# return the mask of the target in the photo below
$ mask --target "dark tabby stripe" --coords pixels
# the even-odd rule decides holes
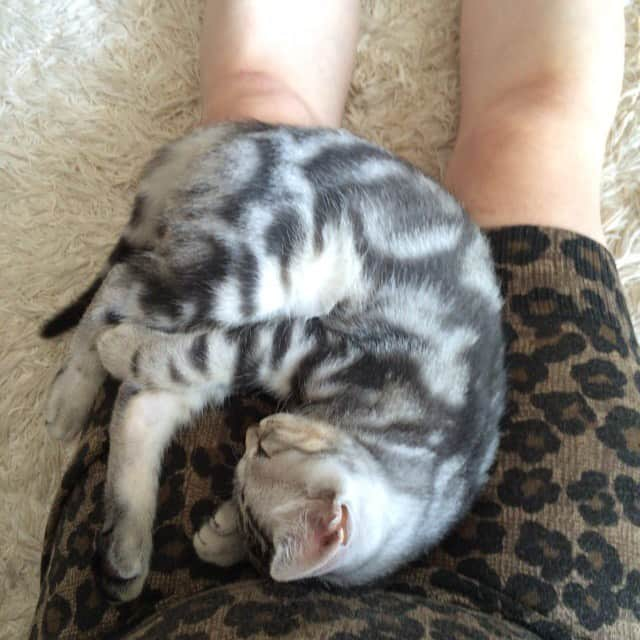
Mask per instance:
[[[197,370],[202,373],[207,373],[208,369],[208,355],[207,334],[204,333],[197,336],[193,341],[189,354],[192,363]]]
[[[139,369],[139,363],[141,351],[139,347],[134,353],[131,360],[131,373],[134,378],[138,377]]]
[[[292,323],[288,319],[279,323],[274,330],[271,354],[271,367],[275,369],[279,366],[290,346],[292,330]]]
[[[390,154],[382,149],[373,147],[365,143],[357,143],[346,145],[329,147],[312,158],[303,168],[308,179],[316,186],[320,188],[328,186],[335,187],[336,183],[352,182],[351,174],[344,169],[349,169],[353,170],[366,161],[374,159],[381,160],[389,160],[393,158]]]
[[[254,253],[250,250],[248,246],[245,246],[242,251],[238,263],[238,275],[242,301],[241,306],[241,312],[244,317],[251,317],[255,311],[255,291],[257,286],[258,268],[258,262]]]
[[[124,318],[122,314],[115,310],[109,309],[105,315],[105,323],[109,325],[116,325],[121,323]]]
[[[186,384],[187,381],[177,367],[174,360],[171,358],[168,365],[169,369],[169,373],[170,379],[174,382],[178,384]]]
[[[252,563],[259,571],[268,573],[269,569],[275,550],[267,535],[264,533],[249,509],[246,505],[242,504],[240,510],[241,518],[241,523],[246,534],[245,541],[248,555]]]

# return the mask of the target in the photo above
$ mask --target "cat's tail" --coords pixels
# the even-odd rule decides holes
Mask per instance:
[[[60,311],[44,323],[40,330],[40,337],[47,339],[52,338],[62,334],[76,326],[80,321],[96,293],[102,284],[104,277],[98,276],[92,283],[76,300]]]
[[[40,337],[47,339],[58,336],[75,327],[79,323],[110,270],[116,264],[124,261],[132,254],[134,247],[122,237],[111,253],[105,266],[87,289],[75,300],[44,323],[40,330]]]

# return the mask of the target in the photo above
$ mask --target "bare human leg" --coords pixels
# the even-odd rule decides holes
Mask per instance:
[[[552,0],[465,0],[462,10],[461,35],[461,68],[462,102],[459,132],[446,177],[446,184],[462,202],[481,226],[491,228],[521,224],[556,226],[578,232],[604,243],[600,214],[600,176],[607,135],[615,114],[621,87],[624,51],[624,7],[620,0],[574,0],[567,2]]]
[[[207,0],[201,42],[200,70],[204,123],[225,120],[256,119],[269,122],[309,126],[340,126],[353,67],[359,27],[360,5],[358,0],[324,0],[320,2],[301,2],[297,0]]]

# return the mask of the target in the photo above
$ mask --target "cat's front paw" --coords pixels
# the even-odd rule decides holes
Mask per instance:
[[[45,410],[45,425],[52,438],[62,440],[70,440],[76,436],[84,425],[92,408],[95,397],[103,377],[91,367],[87,370],[79,367],[73,363],[69,363],[58,371],[50,389]]]
[[[116,525],[102,532],[98,538],[97,553],[97,569],[99,584],[109,598],[118,602],[126,602],[134,599],[141,593],[148,575],[152,550],[152,540],[151,535],[132,523],[125,518],[120,520]]]
[[[203,561],[225,567],[236,564],[244,558],[246,553],[241,534],[237,526],[235,506],[230,499],[222,505],[215,514],[206,524],[202,526],[194,536],[193,542],[196,553]]]

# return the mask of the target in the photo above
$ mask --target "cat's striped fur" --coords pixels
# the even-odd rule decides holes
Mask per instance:
[[[229,394],[259,388],[281,398],[287,413],[271,416],[247,434],[247,452],[237,467],[235,495],[195,537],[200,556],[223,565],[259,555],[276,580],[316,576],[342,584],[360,583],[382,575],[437,542],[464,513],[486,479],[496,448],[505,387],[499,294],[486,241],[455,200],[435,182],[387,152],[344,131],[273,127],[255,123],[221,125],[196,131],[162,149],[144,171],[130,221],[103,274],[90,289],[98,292],[74,334],[69,361],[54,380],[46,414],[51,433],[63,437],[78,432],[107,371],[124,381],[112,418],[109,469],[105,492],[106,520],[101,546],[104,585],[116,598],[129,599],[139,593],[148,569],[158,470],[162,453],[177,428],[208,403],[220,404]],[[49,323],[43,333],[54,334],[78,317],[90,294]]]

